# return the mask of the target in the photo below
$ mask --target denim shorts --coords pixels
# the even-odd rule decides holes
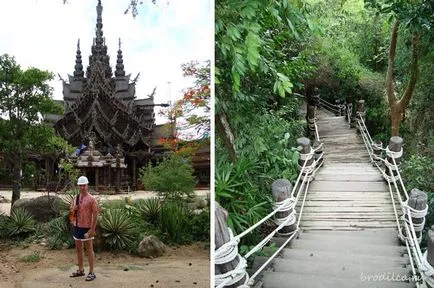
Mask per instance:
[[[73,226],[73,236],[74,240],[78,240],[85,239],[85,238],[84,234],[88,232],[91,229],[89,228],[84,228]]]

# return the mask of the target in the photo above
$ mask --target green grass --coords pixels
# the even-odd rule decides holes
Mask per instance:
[[[42,257],[41,258],[40,252],[34,252],[31,254],[29,254],[21,257],[20,260],[22,262],[38,262],[40,261]]]

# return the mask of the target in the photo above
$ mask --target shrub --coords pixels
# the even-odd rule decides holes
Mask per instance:
[[[161,206],[160,200],[157,196],[152,198],[146,199],[140,199],[135,202],[133,206],[136,207],[136,213],[139,219],[143,220],[147,223],[152,225],[156,225],[158,222]]]
[[[7,222],[6,227],[7,232],[8,236],[13,237],[18,237],[27,236],[31,233],[35,231],[35,225],[36,223],[33,218],[28,211],[22,208],[15,208],[12,212]]]
[[[261,165],[256,161],[245,158],[241,158],[235,164],[225,163],[219,161],[216,168],[215,193],[217,202],[228,211],[228,225],[233,231],[235,235],[239,234],[257,222],[268,214],[271,210],[271,205],[267,194],[261,194],[259,187],[256,183],[260,179],[255,179],[258,175],[262,176],[260,171]],[[256,234],[250,234],[242,240],[248,242],[255,242]]]
[[[415,188],[425,191],[427,193],[434,192],[434,184],[433,180],[434,170],[434,160],[428,157],[419,155],[412,155],[410,158],[404,161],[401,166],[402,170],[402,176],[408,191]],[[432,211],[432,209],[429,210]]]
[[[194,241],[198,241],[209,242],[210,240],[210,210],[208,209],[204,209],[198,214],[193,214],[191,218],[190,219],[189,228],[190,226],[191,235]]]
[[[163,161],[153,168],[150,164],[140,171],[142,181],[146,189],[150,189],[156,191],[167,199],[180,198],[184,196],[192,196],[194,187],[196,183],[196,181],[193,175],[193,169],[190,163],[185,159],[174,154],[172,154]]]
[[[137,248],[133,246],[134,241],[137,231],[135,224],[128,215],[123,209],[107,209],[102,214],[99,220],[99,224],[102,231],[102,235],[105,239],[105,242],[108,248],[114,250],[131,250]]]
[[[163,239],[168,242],[173,243],[179,244],[183,244],[191,242],[192,238],[190,233],[186,227],[188,227],[190,216],[191,218],[191,213],[183,203],[174,201],[166,201],[161,208],[159,220],[159,228]]]
[[[51,249],[61,249],[65,242],[69,247],[73,247],[73,241],[71,229],[72,229],[68,221],[67,217],[63,216],[52,220],[48,223],[48,244]]]

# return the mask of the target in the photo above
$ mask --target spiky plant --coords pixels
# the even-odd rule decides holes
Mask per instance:
[[[159,198],[157,197],[152,197],[154,198],[144,199],[138,199],[134,205],[136,208],[136,215],[140,220],[144,221],[149,224],[154,225],[158,223],[159,216],[161,208],[161,203]]]
[[[133,244],[136,233],[136,227],[134,223],[128,216],[123,209],[106,209],[99,219],[99,224],[102,231],[102,235],[105,239],[106,244],[110,249],[115,250],[127,250],[131,249]]]
[[[7,235],[11,237],[21,236],[25,236],[35,231],[35,227],[36,223],[31,215],[26,209],[22,208],[15,208],[11,213],[8,220],[6,225]]]
[[[48,223],[48,236],[49,234],[48,242],[50,249],[60,249],[65,242],[69,247],[73,247],[73,241],[71,233],[71,228],[65,215],[61,216],[52,220]]]

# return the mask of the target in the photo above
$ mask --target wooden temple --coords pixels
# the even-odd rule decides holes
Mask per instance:
[[[97,5],[96,32],[91,49],[88,66],[84,70],[79,41],[77,47],[74,71],[72,75],[68,75],[68,80],[63,80],[63,101],[58,100],[64,107],[64,115],[44,115],[44,121],[53,125],[58,134],[74,146],[78,147],[77,152],[69,157],[71,163],[89,178],[90,185],[101,191],[113,190],[146,189],[140,182],[139,169],[151,162],[155,164],[169,151],[159,143],[161,138],[174,137],[164,132],[162,125],[155,125],[154,106],[168,106],[168,104],[154,104],[155,89],[146,99],[136,99],[135,92],[135,86],[139,75],[132,79],[130,74],[126,74],[124,65],[120,39],[115,68],[113,73],[103,34],[102,12],[103,8],[100,0]],[[33,159],[38,167],[39,175],[36,175],[36,189],[48,189],[56,192],[60,183],[56,177],[58,171],[57,158],[52,155],[36,155]],[[199,150],[192,160],[199,186],[208,187],[210,180],[210,147],[206,147]]]
[[[70,157],[76,167],[80,168],[94,185],[117,186],[122,185],[124,189],[135,186],[138,179],[138,169],[156,156],[151,147],[152,135],[155,124],[154,107],[162,104],[154,104],[155,89],[147,99],[135,99],[135,86],[138,76],[131,81],[131,74],[126,75],[123,62],[123,57],[120,39],[115,69],[113,74],[103,34],[102,12],[103,8],[99,0],[97,6],[96,34],[94,38],[88,65],[85,73],[83,66],[79,41],[77,47],[74,74],[68,76],[68,81],[63,80],[63,103],[65,111],[63,116],[58,119],[54,126],[57,132],[72,145],[79,147],[87,146],[88,150],[84,154]]]

